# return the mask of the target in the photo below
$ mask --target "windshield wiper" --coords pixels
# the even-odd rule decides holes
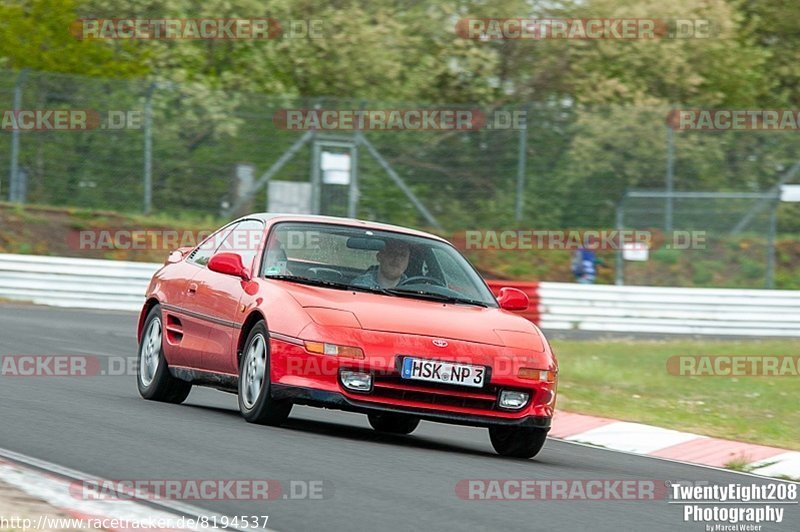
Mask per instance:
[[[438,301],[448,303],[457,303],[468,304],[483,307],[488,307],[489,305],[482,301],[452,296],[418,290],[398,288],[387,288],[382,289],[383,293],[407,297],[417,297],[434,301]]]
[[[267,275],[266,278],[269,279],[283,280],[315,286],[320,286],[351,291],[358,291],[371,293],[388,294],[384,289],[377,289],[364,286],[354,285],[332,281],[285,274],[276,274],[274,275]]]
[[[349,290],[353,288],[348,284],[325,280],[320,279],[316,279],[293,275],[285,274],[278,274],[274,275],[267,275],[266,278],[268,279],[283,280],[301,283],[310,285],[344,289]]]
[[[266,279],[272,279],[290,281],[315,286],[321,286],[345,290],[358,291],[388,295],[417,298],[448,303],[460,303],[484,307],[490,306],[482,301],[439,294],[417,290],[397,288],[374,288],[363,286],[353,285],[331,281],[286,274],[267,275]]]

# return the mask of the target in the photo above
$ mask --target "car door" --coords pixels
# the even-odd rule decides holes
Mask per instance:
[[[201,361],[200,356],[205,344],[207,329],[199,318],[187,312],[187,304],[194,296],[196,289],[195,277],[204,270],[208,261],[234,224],[229,224],[211,235],[194,249],[185,260],[175,265],[164,284],[169,287],[162,304],[165,323],[165,340],[171,366],[198,367]]]
[[[212,271],[205,267],[192,279],[194,292],[187,300],[186,309],[198,319],[200,324],[205,330],[205,338],[199,358],[199,368],[206,371],[228,374],[237,374],[235,355],[235,343],[244,318],[241,303],[247,283],[238,277]],[[236,253],[242,258],[242,262],[254,276],[258,273],[254,267],[255,260],[262,240],[265,226],[261,220],[247,219],[239,222],[228,234],[214,253]]]

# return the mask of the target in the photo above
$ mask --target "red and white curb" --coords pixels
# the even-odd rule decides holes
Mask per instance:
[[[589,444],[615,450],[697,464],[719,467],[725,467],[732,462],[745,465],[743,469],[754,474],[772,477],[788,477],[796,480],[800,479],[800,452],[778,448],[714,438],[642,424],[580,414],[558,411],[555,416],[549,436],[559,439]]]
[[[84,473],[4,449],[0,448],[0,481],[18,489],[35,499],[41,500],[68,516],[76,519],[116,521],[129,524],[127,528],[106,528],[113,532],[125,532],[147,530],[155,532],[161,531],[190,530],[202,531],[202,527],[177,527],[183,517],[192,519],[196,521],[202,516],[214,519],[216,523],[222,522],[222,516],[176,501],[150,501],[146,504],[133,500],[85,500],[74,495],[73,483],[88,480],[95,482],[102,480]],[[151,525],[156,522],[175,523],[176,527],[164,528],[156,528]],[[247,532],[268,531],[268,529],[248,528]],[[245,530],[228,526],[227,530]]]

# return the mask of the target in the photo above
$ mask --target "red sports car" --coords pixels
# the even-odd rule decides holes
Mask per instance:
[[[138,388],[143,398],[181,404],[195,384],[238,394],[239,410],[248,422],[277,426],[287,420],[294,403],[366,413],[373,428],[387,433],[410,434],[422,420],[487,427],[495,450],[503,456],[532,457],[542,448],[555,408],[558,364],[545,337],[535,325],[513,312],[527,309],[528,296],[513,288],[502,288],[496,300],[480,275],[450,243],[434,235],[390,225],[324,216],[252,214],[224,226],[197,247],[174,250],[150,283],[138,325],[139,351]]]

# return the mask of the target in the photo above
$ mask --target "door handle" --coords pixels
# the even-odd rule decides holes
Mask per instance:
[[[187,295],[195,295],[197,291],[197,284],[195,283],[191,283],[188,287],[187,293],[189,294]]]

